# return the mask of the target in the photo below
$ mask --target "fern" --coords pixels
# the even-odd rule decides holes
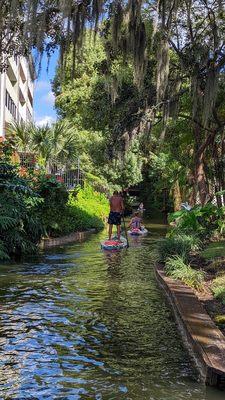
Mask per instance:
[[[12,228],[16,225],[17,221],[13,218],[8,216],[3,216],[5,215],[1,216],[0,214],[0,231],[5,230]]]

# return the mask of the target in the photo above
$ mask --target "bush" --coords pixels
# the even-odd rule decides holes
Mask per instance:
[[[109,211],[109,203],[105,195],[101,193],[96,192],[92,187],[87,185],[85,188],[79,190],[77,194],[72,193],[69,197],[69,202],[68,202],[70,222],[73,229],[78,230],[85,230],[93,228],[100,230],[104,228],[104,222],[107,215]]]
[[[55,177],[51,175],[41,174],[34,176],[33,183],[35,189],[39,195],[43,200],[42,204],[38,207],[38,214],[41,222],[47,235],[54,236],[63,233],[62,223],[67,213],[67,204],[69,196],[64,184],[59,182]]]
[[[214,279],[211,285],[211,289],[213,294],[215,298],[217,298],[222,301],[223,304],[225,304],[225,274]]]
[[[18,172],[16,167],[4,162],[0,163],[0,247],[0,259],[7,259],[10,257],[18,258],[25,254],[29,254],[35,252],[39,241],[43,232],[42,225],[39,219],[36,211],[38,206],[41,205],[42,199],[30,187],[26,179],[19,177]]]
[[[168,257],[170,257],[176,255],[182,256],[184,260],[188,260],[189,254],[190,256],[191,251],[197,250],[199,245],[199,239],[194,236],[188,235],[177,235],[179,236],[168,237],[160,242],[158,246],[159,261],[165,262]]]
[[[170,276],[175,279],[179,279],[187,285],[197,290],[202,290],[203,286],[204,278],[204,272],[202,271],[193,269],[190,265],[186,264],[183,258],[182,257],[177,255],[169,258],[166,261],[165,268],[166,274]]]
[[[172,234],[177,234],[181,232],[188,234],[192,234],[196,235],[202,239],[206,239],[210,238],[215,231],[222,233],[221,221],[225,220],[224,219],[224,212],[223,208],[218,208],[212,204],[208,204],[203,207],[199,206],[195,206],[191,211],[183,210],[170,214],[168,219],[169,223],[175,223],[176,225],[172,230]]]

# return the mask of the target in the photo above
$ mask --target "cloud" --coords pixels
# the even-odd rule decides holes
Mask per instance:
[[[37,92],[50,90],[51,89],[51,85],[49,81],[45,80],[39,80],[41,81],[37,81],[35,85],[35,91]]]
[[[47,116],[42,117],[41,119],[37,119],[36,121],[37,125],[41,127],[48,124],[49,125],[50,125],[55,122],[55,119],[51,116],[45,115]]]
[[[55,97],[52,91],[49,91],[48,93],[41,98],[41,101],[48,104],[49,105],[54,105],[55,101]]]

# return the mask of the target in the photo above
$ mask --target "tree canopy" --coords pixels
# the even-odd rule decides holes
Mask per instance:
[[[126,153],[131,151],[134,142],[138,140],[139,152],[145,161],[141,167],[146,176],[148,168],[157,172],[159,158],[162,167],[169,172],[168,165],[173,158],[174,171],[168,178],[167,185],[183,185],[189,188],[190,201],[205,204],[214,192],[224,190],[224,133],[225,117],[224,113],[225,17],[225,2],[221,0],[114,0],[110,1],[96,0],[49,0],[45,1],[17,0],[12,1],[0,0],[1,62],[2,67],[7,64],[7,57],[13,54],[28,54],[34,47],[40,55],[46,50],[49,55],[56,47],[60,47],[60,65],[55,85],[57,96],[57,106],[61,117],[70,119],[80,131],[96,131],[102,135],[105,148],[112,152],[108,155],[110,160],[117,154],[117,160],[123,152],[123,160],[127,158]],[[88,37],[91,31],[95,45]],[[87,51],[87,40],[91,45]]]

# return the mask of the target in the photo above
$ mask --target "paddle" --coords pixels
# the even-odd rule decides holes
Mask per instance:
[[[123,212],[122,216],[124,228],[125,235],[127,242],[127,248],[129,248],[129,243],[128,236],[125,223],[124,214]]]

